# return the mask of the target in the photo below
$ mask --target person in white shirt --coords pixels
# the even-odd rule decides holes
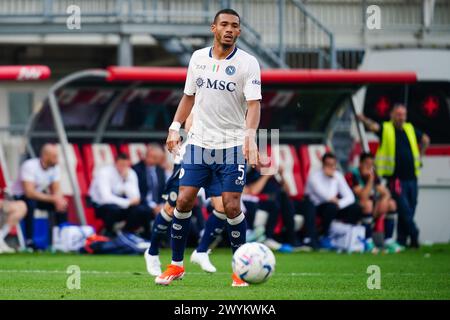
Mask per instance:
[[[322,233],[325,237],[321,239],[321,245],[328,248],[327,238],[331,222],[335,219],[343,220],[345,222],[355,224],[362,218],[362,211],[360,206],[355,202],[355,198],[343,175],[337,169],[337,161],[335,155],[331,153],[325,153],[322,158],[322,169],[313,173],[309,176],[305,192],[316,207],[316,214],[320,216],[322,220]]]
[[[135,171],[131,169],[131,162],[128,155],[121,153],[116,158],[114,165],[102,167],[96,174],[90,187],[89,194],[94,207],[97,218],[103,220],[105,227],[105,235],[112,237],[115,233],[114,227],[117,222],[125,221],[126,225],[124,226],[123,231],[128,232],[134,232],[141,227],[147,228],[150,223],[151,213],[147,206],[141,206],[141,197],[138,184],[138,179]]]
[[[57,146],[53,144],[46,144],[41,148],[40,157],[27,160],[21,165],[19,175],[12,187],[11,191],[16,200],[23,200],[27,207],[27,214],[25,218],[25,234],[26,244],[29,249],[34,249],[33,234],[33,229],[34,213],[35,209],[39,209],[48,211],[50,220],[49,240],[53,239],[51,230],[54,225],[59,225],[67,221],[67,202],[62,193],[60,186],[60,169],[58,163],[59,156]]]

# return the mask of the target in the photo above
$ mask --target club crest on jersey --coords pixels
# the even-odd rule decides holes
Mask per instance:
[[[203,87],[205,81],[200,77],[196,79],[196,84],[199,88]]]
[[[236,68],[234,66],[230,65],[231,66],[227,66],[225,70],[226,74],[230,76],[234,74],[235,74],[236,70]]]

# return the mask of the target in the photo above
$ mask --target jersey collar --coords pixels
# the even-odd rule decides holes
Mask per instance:
[[[224,60],[229,60],[234,56],[238,49],[236,45],[234,49]],[[211,47],[209,51],[209,57],[212,58],[213,58],[212,51],[213,47]]]

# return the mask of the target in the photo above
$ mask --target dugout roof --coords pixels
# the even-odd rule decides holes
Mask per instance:
[[[164,140],[169,125],[182,95],[187,68],[154,67],[117,67],[113,66],[103,70],[87,70],[72,75],[62,80],[54,86],[55,101],[64,128],[70,141],[83,143],[119,141]],[[269,129],[276,128],[280,130],[282,140],[296,141],[323,142],[326,137],[336,112],[351,103],[351,97],[358,89],[367,84],[401,84],[416,82],[415,72],[368,72],[348,70],[262,70],[262,87],[263,93],[261,127]],[[55,129],[55,123],[49,99],[45,99],[41,109],[30,123],[28,134],[33,140],[33,145],[38,145],[41,140],[58,139]]]

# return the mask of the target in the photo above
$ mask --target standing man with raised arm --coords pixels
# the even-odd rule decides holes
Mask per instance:
[[[380,145],[376,154],[375,162],[378,175],[387,178],[389,188],[397,204],[399,217],[397,227],[397,242],[405,247],[409,236],[410,240],[409,245],[414,248],[419,248],[419,231],[414,220],[415,213],[418,195],[418,188],[417,179],[420,173],[421,163],[421,159],[430,143],[429,137],[414,127],[411,123],[407,122],[407,109],[405,105],[401,104],[397,104],[392,108],[390,121],[383,122],[381,125],[361,114],[359,118],[369,130],[377,134],[380,139]],[[389,224],[393,221],[386,220]]]

